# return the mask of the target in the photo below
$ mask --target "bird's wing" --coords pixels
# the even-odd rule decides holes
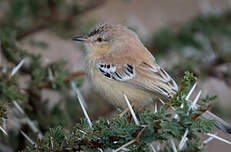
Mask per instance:
[[[124,83],[128,83],[134,85],[135,87],[139,87],[153,92],[158,93],[167,97],[170,97],[174,95],[178,89],[177,85],[173,79],[167,74],[165,70],[160,67],[155,61],[154,57],[146,50],[145,51],[135,52],[124,52],[126,51],[120,52],[113,52],[102,57],[98,60],[97,65],[96,65],[99,71],[106,77],[113,80],[119,81]]]

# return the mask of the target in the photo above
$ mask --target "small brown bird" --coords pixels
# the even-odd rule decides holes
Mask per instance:
[[[87,72],[93,84],[102,96],[106,97],[111,104],[118,107],[125,108],[127,107],[124,97],[124,93],[132,103],[136,105],[146,105],[153,102],[153,99],[157,97],[163,97],[170,98],[178,91],[178,87],[174,80],[167,74],[165,70],[158,65],[154,57],[145,47],[134,32],[125,27],[120,25],[104,24],[100,24],[93,29],[87,36],[74,37],[72,40],[84,42],[88,54],[87,59]],[[227,132],[231,133],[231,128],[226,122],[209,112],[207,112],[203,115],[207,118],[217,120],[217,127]]]

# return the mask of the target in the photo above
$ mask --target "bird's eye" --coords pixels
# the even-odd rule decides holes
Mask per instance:
[[[98,42],[102,42],[104,40],[100,37],[98,38],[97,39]]]

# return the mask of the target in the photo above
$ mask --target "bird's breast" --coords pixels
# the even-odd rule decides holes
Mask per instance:
[[[116,80],[110,79],[107,77],[106,77],[97,69],[96,64],[94,64],[91,62],[88,63],[92,64],[94,65],[88,65],[88,73],[90,77],[92,83],[94,87],[101,95],[101,96],[105,97],[108,102],[115,106],[123,108],[127,107],[124,97],[124,95],[127,95],[131,102],[135,102],[137,104],[145,105],[151,102],[152,102],[153,94],[150,92],[136,87],[127,83],[118,81]]]

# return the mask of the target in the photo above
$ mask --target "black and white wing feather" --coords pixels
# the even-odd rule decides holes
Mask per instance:
[[[98,60],[96,65],[98,70],[106,77],[112,80],[119,81],[119,82],[128,83],[133,86],[159,94],[168,97],[172,97],[176,93],[178,89],[177,85],[173,79],[157,64],[153,56],[146,49],[142,50],[133,50],[131,48],[121,51],[114,51],[102,57]],[[136,56],[133,55],[136,54]]]
[[[127,81],[133,79],[135,76],[135,69],[132,65],[128,64],[125,64],[122,68],[118,69],[117,67],[112,64],[101,63],[97,63],[97,67],[101,73],[105,76],[110,79],[122,81]]]

